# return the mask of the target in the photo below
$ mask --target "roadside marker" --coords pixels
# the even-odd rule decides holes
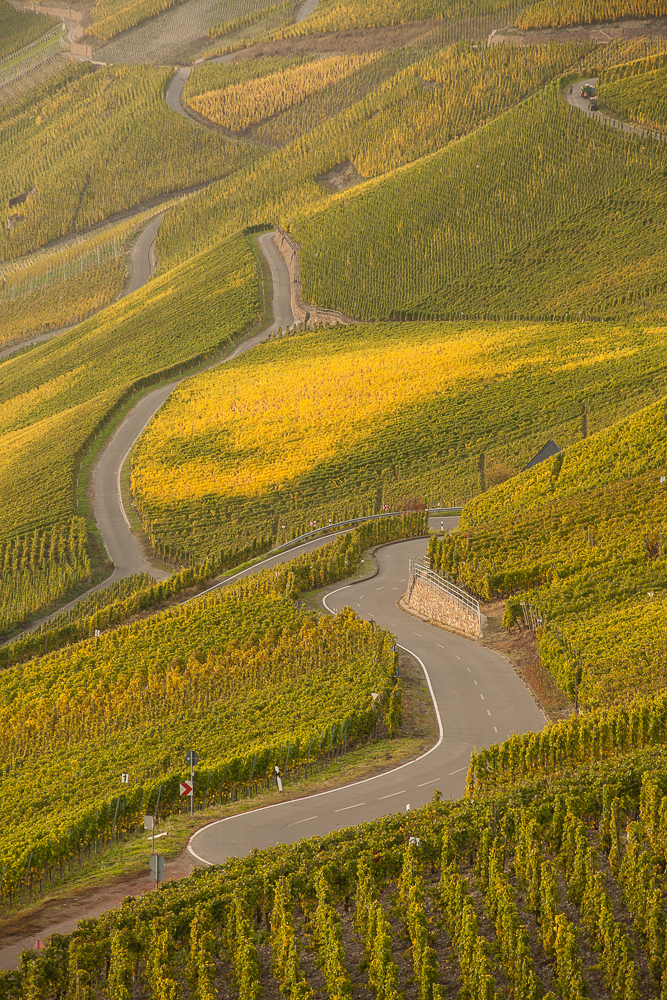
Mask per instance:
[[[180,796],[193,796],[193,782],[190,780],[186,780],[180,783]]]

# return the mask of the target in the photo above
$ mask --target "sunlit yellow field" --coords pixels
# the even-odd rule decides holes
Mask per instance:
[[[485,324],[394,324],[340,327],[292,334],[181,385],[154,419],[135,449],[132,481],[135,500],[154,544],[177,548],[181,558],[201,558],[218,547],[297,529],[311,520],[344,516],[354,502],[356,514],[428,494],[436,500],[464,502],[481,489],[480,460],[490,483],[520,470],[552,435],[562,447],[581,437],[582,402],[587,399],[591,431],[667,389],[661,332],[637,327],[622,329],[607,325]]]

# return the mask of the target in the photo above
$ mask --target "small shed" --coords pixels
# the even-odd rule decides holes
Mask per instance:
[[[555,455],[561,451],[560,447],[556,443],[553,439],[550,439],[521,471],[524,472],[532,468]]]

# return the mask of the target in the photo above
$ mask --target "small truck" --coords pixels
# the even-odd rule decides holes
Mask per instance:
[[[584,84],[581,88],[581,97],[586,98],[591,98],[595,96],[596,90],[595,85],[591,84]]]

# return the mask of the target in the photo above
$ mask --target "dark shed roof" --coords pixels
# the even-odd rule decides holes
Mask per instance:
[[[549,458],[560,452],[560,449],[553,439],[550,439],[521,471],[523,472],[528,470],[539,464]]]

